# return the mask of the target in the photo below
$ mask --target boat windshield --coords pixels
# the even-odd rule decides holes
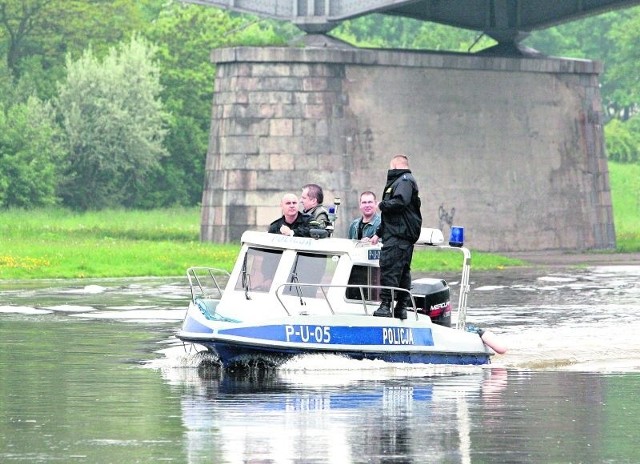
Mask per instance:
[[[294,265],[289,278],[288,283],[299,284],[330,284],[340,257],[336,255],[329,255],[305,253],[299,253],[296,258]],[[289,285],[284,288],[283,294],[314,298],[322,297],[322,293],[319,287],[313,287],[301,285]]]
[[[282,250],[275,250],[255,248],[249,248],[244,258],[242,271],[239,276],[235,286],[235,290],[243,290],[246,292],[268,292],[270,288],[282,254]]]
[[[354,265],[352,268],[348,283],[349,285],[380,286],[380,268],[368,266]],[[365,301],[379,301],[380,295],[379,296],[380,290],[376,288],[347,288],[345,295],[347,299],[360,300],[364,297]]]

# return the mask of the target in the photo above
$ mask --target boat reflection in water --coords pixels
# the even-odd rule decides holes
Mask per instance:
[[[403,457],[407,459],[429,456],[438,462],[449,456],[458,456],[462,462],[470,462],[472,425],[467,404],[498,397],[506,386],[507,374],[505,369],[492,369],[464,366],[450,367],[420,366],[349,360],[335,356],[312,355],[300,358],[278,370],[262,370],[221,371],[216,365],[204,362],[196,369],[164,369],[163,374],[167,382],[182,389],[182,416],[188,439],[189,456],[195,462],[204,457],[218,456],[222,462],[361,462],[385,456]]]

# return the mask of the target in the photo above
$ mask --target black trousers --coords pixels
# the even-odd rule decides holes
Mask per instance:
[[[397,287],[410,290],[411,284],[411,279],[410,268],[414,247],[412,242],[393,237],[383,242],[380,257],[381,278],[380,282],[382,286]],[[381,301],[391,304],[392,300],[391,290],[384,288],[381,292]],[[408,293],[395,291],[394,293],[396,301],[401,301],[408,297]]]

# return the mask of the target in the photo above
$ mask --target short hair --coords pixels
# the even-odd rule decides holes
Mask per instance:
[[[393,156],[392,160],[396,160],[400,161],[401,164],[404,165],[408,166],[409,165],[409,161],[407,156],[403,154],[397,154]]]
[[[302,189],[308,188],[308,193],[310,197],[316,199],[318,204],[322,204],[324,199],[323,188],[316,184],[307,184],[302,187]]]
[[[374,192],[370,191],[363,191],[360,195],[360,201],[362,198],[362,196],[367,195],[372,195],[375,201],[377,198]]]

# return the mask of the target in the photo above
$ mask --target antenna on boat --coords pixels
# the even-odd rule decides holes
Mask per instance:
[[[335,229],[335,223],[337,219],[339,206],[341,205],[341,197],[334,197],[334,204],[328,208],[328,212],[329,224],[326,228],[330,231],[330,236]]]

